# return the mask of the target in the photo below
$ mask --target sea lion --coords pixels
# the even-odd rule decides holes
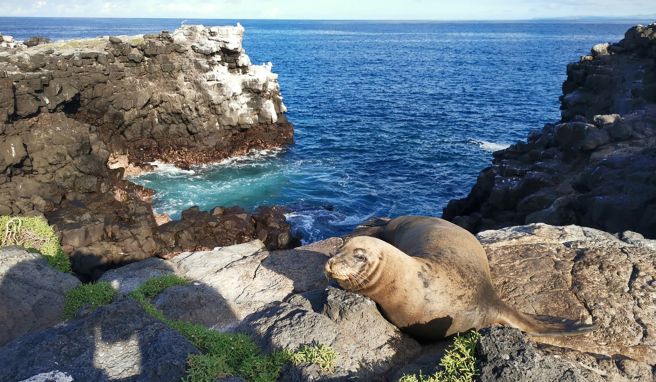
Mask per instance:
[[[592,330],[594,326],[561,319],[555,322],[522,313],[500,300],[492,284],[489,266],[484,249],[473,235],[460,227],[439,218],[415,216],[406,216],[388,220],[380,220],[355,230],[355,235],[365,234],[370,236],[350,236],[325,266],[326,274],[337,281],[342,288],[369,297],[377,303],[388,320],[401,329],[418,339],[435,340],[472,329],[478,329],[495,324],[507,324],[530,334],[542,336],[555,336],[579,334]]]

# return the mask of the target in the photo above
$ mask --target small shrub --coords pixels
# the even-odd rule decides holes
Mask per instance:
[[[480,334],[476,331],[469,331],[471,332],[456,336],[452,345],[446,351],[440,362],[441,370],[430,376],[424,376],[420,373],[419,375],[404,375],[398,382],[470,382],[475,378],[478,373],[476,366],[476,347]]]
[[[271,382],[276,381],[284,364],[288,362],[294,353],[284,352],[274,352],[269,355],[262,354],[261,350],[249,336],[239,333],[223,333],[213,330],[201,325],[179,320],[173,320],[168,318],[149,301],[169,286],[187,284],[186,280],[176,276],[161,276],[149,280],[128,295],[139,303],[147,313],[160,320],[189,340],[203,354],[193,354],[188,357],[188,371],[184,381],[189,382],[212,382],[219,378],[227,376],[239,376],[248,381],[259,382]],[[321,357],[310,357],[311,350],[306,350],[307,358],[318,359]],[[322,350],[321,355],[326,351]]]
[[[334,371],[335,364],[337,357],[336,353],[330,346],[320,344],[318,345],[305,345],[296,351],[297,352],[290,353],[290,358],[291,362],[297,365],[304,364],[317,364],[322,370],[322,371],[330,373]]]
[[[146,299],[151,299],[155,297],[164,290],[169,287],[179,285],[185,285],[189,283],[188,281],[183,278],[176,275],[164,275],[162,276],[154,277],[148,280],[138,288],[130,294],[141,294]]]
[[[91,311],[108,304],[112,302],[116,295],[116,293],[108,282],[97,282],[99,283],[83,284],[78,286],[70,290],[65,294],[64,315],[65,318],[72,318],[80,309],[85,308]]]
[[[61,248],[58,238],[52,227],[47,222],[44,217],[22,217],[0,216],[0,246],[4,246],[15,245],[30,249],[43,255],[50,265],[57,270],[64,272],[71,272],[71,267],[70,260]]]
[[[145,40],[143,36],[138,36],[131,38],[127,41],[130,45],[135,46],[145,45]]]

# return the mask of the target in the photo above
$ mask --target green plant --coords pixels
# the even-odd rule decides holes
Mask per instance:
[[[144,36],[136,36],[131,38],[127,41],[130,45],[134,46],[143,45],[145,44],[145,39],[142,37]]]
[[[321,362],[322,369],[334,366],[334,352],[328,347],[319,348],[310,346],[303,348],[298,352],[276,351],[269,355],[263,354],[259,348],[249,336],[239,333],[223,333],[213,330],[201,325],[179,320],[169,319],[151,303],[151,299],[168,287],[187,283],[187,281],[176,276],[161,276],[149,280],[128,295],[139,303],[147,313],[160,320],[181,334],[200,350],[201,354],[191,354],[188,359],[188,372],[184,382],[212,382],[221,377],[230,376],[240,376],[248,381],[259,382],[269,382],[276,381],[284,364],[291,361],[295,358],[301,363],[314,363]]]
[[[86,308],[92,311],[102,306],[109,304],[114,300],[116,293],[108,282],[97,282],[99,283],[83,284],[78,286],[65,293],[64,314],[64,318],[72,318],[81,308]]]
[[[63,272],[71,272],[71,267],[70,260],[66,254],[62,250],[57,236],[53,229],[43,217],[22,217],[0,216],[0,246],[17,245],[32,251],[42,254],[51,266],[56,269]]]
[[[140,294],[147,299],[151,299],[155,297],[164,290],[169,287],[179,285],[185,285],[189,283],[188,281],[183,278],[176,275],[164,275],[162,276],[154,277],[149,279],[138,288],[134,291],[129,294],[133,295]]]
[[[296,365],[305,364],[316,364],[325,372],[332,373],[334,369],[337,357],[337,353],[329,346],[321,344],[315,344],[311,345],[305,345],[303,346],[295,352],[289,354],[290,361]]]
[[[476,348],[480,335],[477,331],[471,331],[464,334],[456,336],[452,345],[446,351],[440,362],[441,370],[430,376],[423,376],[420,371],[419,375],[404,375],[398,382],[470,382],[474,379],[478,372],[476,365]]]

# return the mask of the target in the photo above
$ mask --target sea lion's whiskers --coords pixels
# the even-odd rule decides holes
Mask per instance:
[[[361,289],[360,284],[357,279],[352,276],[353,275],[348,275],[348,280],[351,284],[351,285],[356,287],[353,289]]]
[[[363,286],[369,281],[369,276],[365,276],[360,272],[355,274],[355,277],[358,278]]]

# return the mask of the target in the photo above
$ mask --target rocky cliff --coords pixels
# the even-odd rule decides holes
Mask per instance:
[[[158,228],[148,201],[153,192],[123,180],[125,170],[157,160],[184,167],[214,161],[254,149],[284,146],[293,142],[293,127],[287,122],[276,74],[272,73],[270,65],[252,65],[242,46],[244,28],[185,26],[171,33],[130,37],[115,37],[47,43],[31,47],[19,44],[12,48],[0,48],[0,215],[21,215],[45,214],[60,234],[65,249],[72,254],[76,271],[87,275],[117,263],[131,261],[169,252],[236,243],[259,238],[272,248],[286,247],[292,243],[287,222],[279,209],[263,210],[252,216],[239,209],[217,209],[214,214],[189,212],[185,223],[175,222]]]
[[[555,124],[547,124],[543,129],[531,132],[527,140],[495,153],[492,166],[482,171],[469,195],[463,199],[451,201],[444,210],[444,217],[474,232],[494,228],[540,222],[558,225],[575,224],[598,228],[611,232],[633,230],[650,237],[656,237],[656,74],[656,23],[648,26],[636,26],[627,31],[624,39],[617,43],[594,45],[590,54],[581,58],[580,62],[569,65],[561,99],[562,120]]]

